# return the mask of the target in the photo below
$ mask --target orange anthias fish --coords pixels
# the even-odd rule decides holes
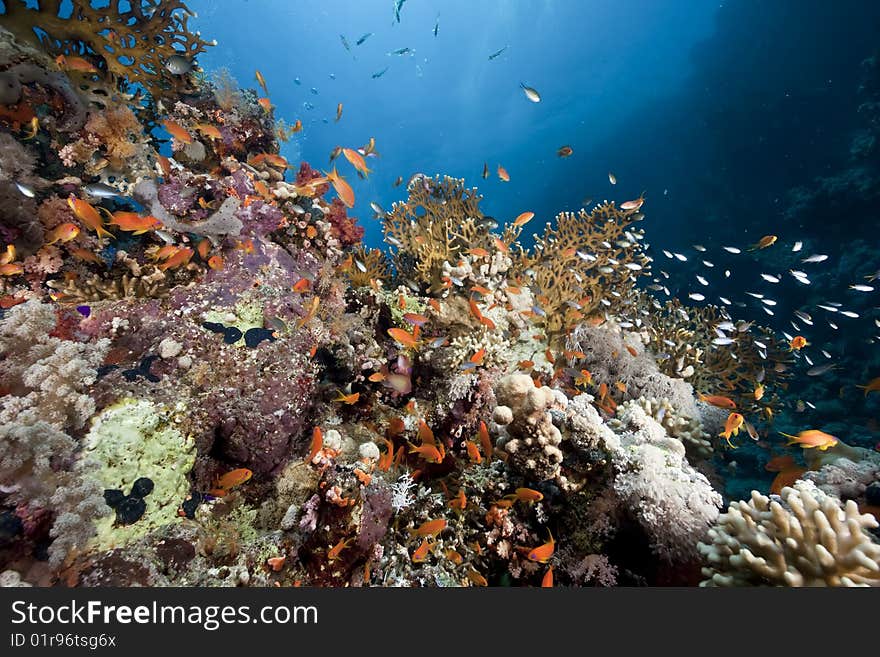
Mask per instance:
[[[131,232],[135,235],[139,235],[162,227],[161,221],[151,215],[141,216],[134,212],[127,212],[119,211],[112,214],[108,225],[115,225],[122,230],[127,232]]]
[[[187,144],[191,144],[193,141],[192,135],[179,124],[171,120],[163,120],[163,126],[172,137],[182,143]]]
[[[224,269],[224,262],[222,257],[218,255],[214,255],[208,258],[207,263],[212,270],[219,271]]]
[[[718,408],[727,409],[735,409],[736,405],[734,401],[727,397],[716,395],[710,395],[700,394],[698,397],[700,401],[703,401]]]
[[[474,442],[470,441],[465,441],[465,445],[467,453],[469,458],[472,463],[480,464],[482,461],[482,457],[477,446]]]
[[[436,538],[447,526],[447,521],[442,518],[438,519],[427,521],[417,528],[410,530],[411,534],[421,537],[425,537],[429,536]]]
[[[765,464],[764,469],[770,472],[780,472],[797,467],[797,464],[791,455],[786,454],[773,457]]]
[[[494,446],[491,440],[486,423],[484,421],[480,421],[478,432],[478,436],[482,449],[484,457],[488,462],[490,461],[494,451]]]
[[[543,588],[548,588],[553,587],[553,566],[551,565],[547,571],[542,579],[541,586]]]
[[[411,443],[409,443],[410,446],[409,453],[416,453],[428,462],[431,463],[441,463],[443,460],[443,455],[437,447],[431,444],[421,445],[417,447]]]
[[[318,426],[313,429],[313,434],[310,446],[310,451],[306,459],[306,463],[311,463],[323,447],[323,435],[321,430]]]
[[[449,507],[455,510],[463,511],[467,506],[467,500],[463,486],[459,491],[455,498],[451,499],[448,503]]]
[[[19,263],[5,263],[0,266],[0,275],[5,276],[10,276],[19,275],[24,272],[23,266]]]
[[[100,214],[96,208],[87,202],[72,195],[68,196],[68,204],[75,216],[89,228],[95,231],[99,237],[108,237],[114,239],[113,235],[104,229],[103,221]]]
[[[797,351],[801,349],[809,344],[806,339],[802,336],[798,335],[793,338],[790,342],[790,351]]]
[[[863,386],[855,386],[864,390],[864,395],[867,396],[871,392],[875,392],[880,391],[880,377],[876,377]]]
[[[804,449],[816,448],[823,451],[835,446],[839,443],[839,439],[836,437],[821,431],[813,429],[803,431],[796,435],[797,436],[779,432],[784,436],[790,439],[787,445],[799,444]]]
[[[425,538],[417,549],[412,553],[412,561],[415,563],[420,563],[425,561],[430,551],[434,545],[434,543]]]
[[[76,258],[87,262],[91,262],[97,264],[102,264],[103,262],[99,256],[92,252],[81,247],[67,247],[70,254]]]
[[[743,426],[744,418],[740,413],[733,412],[728,415],[728,417],[726,421],[724,430],[719,435],[727,440],[728,444],[733,448],[733,446],[730,440],[731,436],[737,436],[740,428]]]
[[[248,159],[248,164],[254,166],[262,163],[266,163],[274,167],[285,169],[289,167],[289,163],[283,156],[273,153],[260,153]],[[309,184],[315,184],[317,180],[312,180]]]
[[[767,248],[775,243],[778,239],[776,235],[767,235],[763,237],[756,243],[749,248],[750,251],[758,250]]]
[[[60,241],[62,243],[69,242],[77,237],[80,231],[79,227],[77,225],[70,222],[65,222],[51,230],[46,237],[47,238],[45,244],[50,245]]]
[[[763,384],[759,383],[755,387],[753,395],[755,400],[758,401],[762,399],[764,395],[765,391]]]
[[[564,158],[568,157],[573,154],[573,148],[568,145],[564,145],[557,150],[557,154],[560,158]]]
[[[260,106],[267,114],[271,113],[273,106],[270,99],[267,97],[260,97],[257,102]]]
[[[555,541],[548,529],[549,541],[533,549],[528,553],[527,557],[529,560],[541,563],[546,563],[553,556],[555,549]]]
[[[338,559],[342,551],[348,547],[355,538],[349,538],[347,539],[342,539],[334,546],[328,551],[327,556],[329,561],[334,561]]]
[[[528,212],[524,212],[517,216],[513,223],[514,227],[519,227],[523,226],[529,222],[535,215],[535,213],[527,211]]]
[[[203,123],[199,123],[194,126],[197,131],[209,138],[219,140],[222,136],[219,130],[216,126],[209,124]]]
[[[507,171],[503,166],[499,164],[497,168],[497,173],[500,180],[505,182],[509,182],[510,177]]]
[[[624,202],[620,206],[622,210],[627,211],[634,211],[639,210],[642,206],[644,202],[644,197],[640,197],[636,199]]]
[[[180,248],[170,257],[157,267],[163,271],[179,267],[188,263],[194,254],[193,249],[184,247],[185,248]]]
[[[770,492],[774,494],[780,494],[783,488],[792,485],[804,475],[808,470],[802,467],[792,467],[792,468],[779,471],[770,486]]]
[[[75,56],[68,57],[62,54],[57,56],[55,60],[56,64],[63,70],[87,73],[98,73],[99,71],[93,64],[81,57]]]
[[[346,159],[354,166],[356,170],[362,173],[366,176],[373,172],[367,166],[362,156],[355,150],[343,147],[342,152]]]
[[[266,82],[264,77],[260,71],[256,69],[255,74],[255,78],[259,85],[263,89],[264,93],[268,95],[268,91]]]
[[[331,172],[325,174],[327,178],[333,186],[339,198],[348,208],[353,208],[355,201],[355,196],[352,188],[338,172],[334,166]]]
[[[335,121],[338,122],[341,118],[343,111],[343,105],[342,103],[338,103],[337,108]]]
[[[389,336],[393,338],[399,344],[407,348],[418,349],[418,341],[414,335],[403,329],[397,328],[391,328],[387,331]]]
[[[507,495],[504,497],[507,499],[513,499],[516,501],[524,501],[532,503],[540,501],[545,498],[541,492],[528,488],[517,488],[513,494]]]
[[[467,573],[467,576],[470,581],[477,586],[488,586],[488,582],[484,576],[474,569],[470,569]]]
[[[352,405],[356,403],[359,399],[360,392],[351,393],[347,395],[339,391],[337,397],[332,401],[337,402],[341,402],[345,404]]]
[[[220,477],[215,482],[214,489],[209,493],[217,497],[224,497],[229,490],[246,482],[251,479],[253,472],[246,468],[239,468],[226,473]]]

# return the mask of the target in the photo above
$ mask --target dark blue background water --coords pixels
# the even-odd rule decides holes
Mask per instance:
[[[198,27],[221,44],[199,61],[207,70],[226,66],[243,85],[253,85],[255,67],[265,75],[276,111],[290,123],[301,117],[306,129],[283,149],[292,160],[302,157],[316,166],[327,166],[329,152],[338,144],[357,148],[374,135],[381,158],[368,162],[375,172],[366,182],[349,175],[357,196],[356,213],[367,227],[366,241],[375,247],[381,240],[379,226],[371,219],[370,200],[387,207],[405,196],[405,187],[393,188],[395,178],[419,172],[463,177],[485,195],[484,212],[505,221],[530,208],[547,221],[562,209],[576,208],[587,197],[635,196],[650,182],[652,196],[660,197],[660,181],[645,181],[644,156],[632,157],[628,147],[641,137],[621,135],[628,143],[612,143],[607,139],[648,109],[654,112],[679,88],[690,72],[693,45],[711,35],[716,5],[706,2],[615,1],[583,2],[496,2],[408,0],[401,9],[401,24],[393,23],[392,0],[203,2],[189,2],[199,12]],[[540,104],[529,103],[518,85],[522,80],[543,95]],[[574,156],[560,161],[555,151],[565,143],[574,147]],[[502,183],[494,173],[499,162],[510,172],[511,183]],[[413,57],[386,54],[404,46],[415,50]],[[619,185],[613,189],[606,176],[610,169],[618,175]],[[337,102],[345,104],[342,121],[334,123]],[[485,160],[493,174],[485,182],[480,176]],[[354,43],[366,31],[374,34],[359,47]],[[503,55],[489,62],[488,55],[508,45]],[[344,49],[339,34],[345,34],[353,52]],[[370,75],[391,66],[379,80]],[[341,162],[339,170],[352,175],[351,168]],[[439,11],[439,36],[432,34]]]

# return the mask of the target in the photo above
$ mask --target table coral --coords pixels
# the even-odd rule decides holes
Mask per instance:
[[[873,541],[867,531],[878,526],[877,520],[867,514],[861,515],[855,502],[849,501],[842,505],[836,498],[826,495],[810,482],[799,481],[791,488],[784,488],[779,497],[770,498],[753,490],[750,500],[734,502],[718,519],[718,523],[709,531],[710,542],[698,544],[706,563],[702,586],[743,586],[750,585],[801,586],[876,586],[880,581],[880,544]]]

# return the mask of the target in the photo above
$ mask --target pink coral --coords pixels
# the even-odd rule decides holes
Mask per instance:
[[[302,161],[295,180],[296,185],[301,186],[314,179],[322,177],[321,172],[313,169],[307,161]],[[316,187],[316,196],[323,196],[329,189],[329,184],[325,183]]]
[[[343,246],[352,246],[358,244],[364,236],[364,228],[356,224],[356,218],[348,217],[346,207],[339,198],[334,198],[331,204],[329,213],[327,217],[332,226],[332,235],[337,238]]]

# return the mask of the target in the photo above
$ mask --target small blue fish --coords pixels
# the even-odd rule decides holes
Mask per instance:
[[[87,318],[91,315],[91,310],[89,306],[85,305],[81,305],[76,307],[76,310],[82,315]]]

